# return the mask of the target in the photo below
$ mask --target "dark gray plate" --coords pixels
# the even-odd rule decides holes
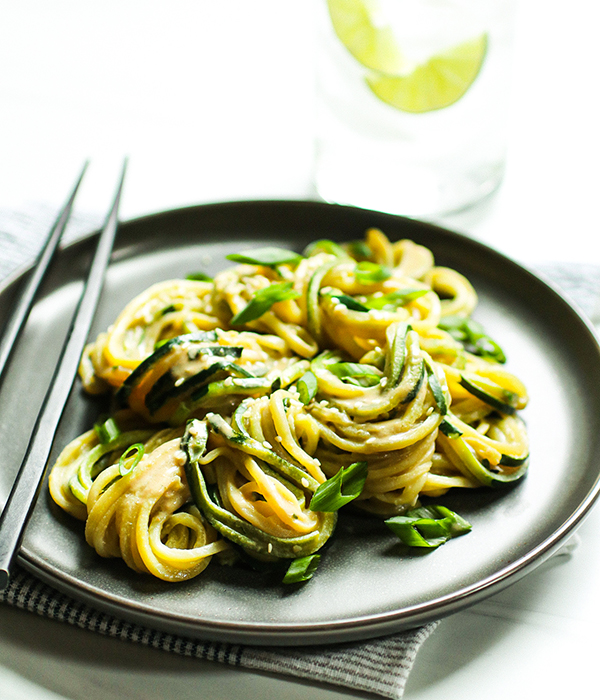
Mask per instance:
[[[408,552],[379,522],[360,516],[344,517],[314,579],[300,587],[285,587],[267,575],[240,568],[224,568],[213,562],[199,578],[185,584],[168,584],[131,573],[120,560],[102,560],[84,543],[83,526],[56,509],[44,490],[29,524],[20,555],[20,563],[49,583],[100,609],[145,625],[198,638],[258,644],[302,644],[352,640],[396,632],[454,612],[511,584],[552,554],[581,521],[599,492],[600,351],[593,331],[561,295],[530,272],[496,252],[461,235],[415,221],[369,211],[310,202],[277,202],[218,203],[172,211],[122,224],[93,331],[104,329],[129,299],[153,282],[201,270],[213,273],[226,266],[225,254],[258,245],[273,244],[301,249],[314,238],[359,239],[367,227],[378,226],[393,239],[410,238],[433,249],[437,263],[457,268],[474,283],[481,301],[475,315],[507,352],[509,368],[525,381],[532,399],[524,414],[530,433],[532,459],[528,477],[515,487],[449,495],[444,502],[473,522],[473,532],[427,554]],[[5,501],[58,355],[92,249],[92,239],[85,239],[62,250],[27,326],[3,386],[0,404],[2,447],[0,498]],[[75,387],[55,441],[55,453],[92,423],[101,407]],[[5,316],[21,280],[17,276],[0,288],[0,310]]]

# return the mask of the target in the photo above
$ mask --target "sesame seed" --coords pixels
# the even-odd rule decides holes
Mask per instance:
[[[266,440],[262,442],[263,446],[264,447],[268,449],[272,449],[272,445],[267,441]]]

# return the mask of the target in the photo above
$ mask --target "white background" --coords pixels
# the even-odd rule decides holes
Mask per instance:
[[[0,209],[20,209],[33,202],[59,208],[85,158],[92,160],[77,205],[79,213],[102,216],[112,196],[123,157],[131,159],[121,211],[124,218],[189,204],[232,199],[313,197],[312,180],[314,123],[313,0],[138,1],[134,0],[4,0],[0,5]],[[600,264],[598,209],[600,141],[598,135],[598,9],[588,1],[521,0],[518,14],[507,176],[491,201],[442,222],[472,235],[527,263],[566,261]],[[571,558],[560,557],[501,594],[443,622],[419,654],[405,697],[409,700],[505,698],[588,696],[596,677],[600,599],[600,514],[596,508],[581,530],[581,545]],[[0,610],[0,699],[5,700],[82,700],[222,698],[340,698],[341,692],[184,659],[106,639],[2,606]]]

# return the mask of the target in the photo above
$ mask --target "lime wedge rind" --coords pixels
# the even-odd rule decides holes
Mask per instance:
[[[372,20],[375,9],[374,0],[327,0],[330,17],[335,33],[345,47],[359,63],[365,67],[383,74],[396,75],[404,69],[405,61],[395,39],[392,29],[388,26],[376,27]]]
[[[478,76],[487,53],[488,37],[485,33],[438,53],[414,68],[404,58],[390,26],[383,23],[377,25],[378,9],[378,0],[326,0],[332,24],[337,37],[354,58],[371,73],[364,78],[368,86],[378,99],[398,110],[415,114],[439,110],[448,107],[462,98]]]
[[[375,96],[387,104],[399,110],[412,113],[423,113],[443,109],[457,102],[469,89],[479,74],[487,52],[488,37],[485,33],[473,39],[469,40],[432,57],[408,74],[392,76],[374,72],[365,78],[367,84]]]

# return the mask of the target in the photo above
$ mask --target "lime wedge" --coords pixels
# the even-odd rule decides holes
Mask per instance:
[[[444,108],[454,103],[462,97],[474,81],[480,71],[487,49],[487,34],[483,34],[477,38],[467,41],[434,56],[414,69],[410,74],[393,76],[377,74],[372,74],[366,78],[367,83],[375,95],[384,102],[400,110],[415,113],[427,112]]]
[[[402,70],[404,63],[401,53],[396,43],[392,30],[388,25],[377,26],[372,19],[377,16],[378,6],[376,0],[327,0],[329,12],[335,33],[343,44],[354,57],[364,66],[385,74],[396,74]]]

